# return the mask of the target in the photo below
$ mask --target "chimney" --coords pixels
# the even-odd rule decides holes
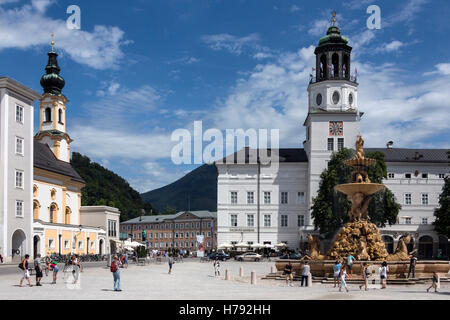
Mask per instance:
[[[386,146],[387,146],[387,149],[392,149],[392,147],[394,143],[393,141],[389,141]]]

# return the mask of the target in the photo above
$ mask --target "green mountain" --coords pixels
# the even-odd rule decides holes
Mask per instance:
[[[168,213],[173,213],[185,210],[208,210],[213,212],[217,212],[217,174],[215,166],[205,164],[192,171],[182,178],[164,187],[141,194],[144,201],[153,205],[158,211]]]
[[[120,220],[125,221],[142,215],[144,210],[146,214],[157,213],[149,203],[145,203],[138,192],[131,187],[128,182],[118,175],[111,171],[103,167],[99,164],[91,161],[89,158],[78,153],[74,152],[72,155],[71,164],[72,166],[86,182],[86,186],[82,190],[82,206],[106,205],[118,208],[121,213]]]

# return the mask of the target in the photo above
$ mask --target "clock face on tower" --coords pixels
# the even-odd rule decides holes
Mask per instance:
[[[329,136],[343,136],[343,122],[341,121],[330,121],[329,124]]]

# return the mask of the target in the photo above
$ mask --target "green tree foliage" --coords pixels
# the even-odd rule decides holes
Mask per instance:
[[[105,205],[115,207],[119,209],[121,213],[120,220],[124,221],[146,214],[156,214],[157,212],[150,203],[145,203],[138,192],[131,187],[127,181],[113,172],[106,169],[97,163],[93,162],[87,157],[75,152],[72,155],[71,164],[73,167],[86,182],[86,186],[82,190],[82,206]]]
[[[344,161],[353,157],[355,153],[354,150],[345,148],[337,152],[333,153],[326,169],[322,173],[317,197],[313,198],[312,215],[314,221],[315,229],[328,236],[332,236],[336,230],[346,223],[349,219],[348,211],[350,210],[351,204],[345,195],[334,190],[334,187],[339,184],[349,183],[351,176],[352,168],[344,165]],[[388,223],[389,225],[396,223],[398,213],[402,207],[396,201],[392,192],[388,188],[375,194],[372,199],[369,205],[369,215],[373,223],[380,227],[384,227]],[[382,183],[383,178],[387,178],[387,168],[384,159],[384,154],[380,152],[366,153],[366,157],[372,158],[377,160],[376,164],[368,169],[368,173],[369,177],[373,183]]]
[[[434,223],[435,229],[438,233],[444,235],[450,239],[450,176],[445,177],[445,182],[441,193],[439,197],[439,207],[435,209],[434,214],[436,218]]]

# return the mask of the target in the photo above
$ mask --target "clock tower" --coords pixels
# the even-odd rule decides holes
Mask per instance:
[[[348,39],[341,35],[341,31],[336,25],[336,13],[333,12],[332,22],[325,36],[320,39],[315,51],[316,59],[315,76],[311,75],[310,83],[308,87],[309,103],[308,115],[304,123],[306,130],[306,139],[303,144],[309,160],[309,175],[310,179],[308,187],[310,207],[312,198],[317,195],[321,174],[326,167],[332,153],[343,148],[353,148],[357,137],[360,132],[360,118],[362,114],[358,109],[358,97],[357,93],[358,84],[355,77],[351,76],[350,70],[351,64],[351,48],[348,44]]]

